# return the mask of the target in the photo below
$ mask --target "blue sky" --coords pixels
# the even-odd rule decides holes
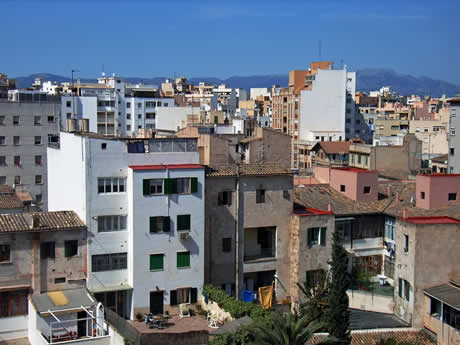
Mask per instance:
[[[454,1],[292,1],[120,1],[98,0],[61,1],[55,0],[19,1],[1,0],[0,5],[3,32],[1,42],[0,71],[14,77],[40,72],[70,75],[72,68],[79,69],[81,77],[96,77],[101,73],[103,64],[106,73],[115,72],[120,75],[145,77],[183,75],[190,77],[211,76],[225,78],[234,75],[286,74],[291,69],[305,69],[310,61],[318,60],[318,42],[321,41],[322,60],[332,60],[337,66],[342,61],[354,70],[365,68],[391,68],[398,72],[444,80],[460,84],[460,1]]]

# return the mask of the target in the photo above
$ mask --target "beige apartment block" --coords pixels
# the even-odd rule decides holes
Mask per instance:
[[[387,119],[381,118],[376,119],[375,137],[388,136],[395,136],[399,134],[404,134],[408,132],[409,126],[409,120],[405,119],[406,120],[395,119],[385,118]]]

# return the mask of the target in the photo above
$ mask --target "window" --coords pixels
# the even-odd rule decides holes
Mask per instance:
[[[72,115],[72,113],[66,113],[66,117],[67,119],[71,119]]]
[[[37,194],[35,198],[36,203],[41,203],[42,201],[42,194]]]
[[[42,165],[42,156],[40,155],[35,155],[35,165],[40,166]]]
[[[0,136],[0,145],[5,145],[6,143],[6,141],[5,136]]]
[[[190,267],[190,252],[188,251],[184,252],[177,252],[177,268],[183,268]]]
[[[265,190],[263,189],[257,189],[256,192],[256,203],[265,203]]]
[[[395,239],[396,228],[395,223],[395,218],[391,217],[385,217],[385,240],[389,240],[394,241]]]
[[[180,194],[183,194],[190,193],[190,178],[178,178],[176,179],[177,183],[177,188],[176,192]]]
[[[1,244],[0,247],[0,262],[4,263],[5,262],[10,262],[11,260],[11,248],[9,244]]]
[[[142,108],[142,103],[138,103],[138,108]]]
[[[425,198],[425,192],[422,191],[420,194],[420,197],[423,201]]]
[[[41,259],[54,259],[55,257],[55,242],[53,241],[51,242],[42,242],[40,248],[41,255]]]
[[[371,189],[371,187],[369,186],[364,186],[363,194],[364,193],[365,194],[369,194]]]
[[[79,255],[78,254],[78,240],[67,240],[69,241],[64,241],[65,257],[70,257]]]
[[[138,119],[142,119],[142,114],[138,114]]]
[[[35,184],[42,184],[42,175],[35,175]]]
[[[127,230],[127,216],[125,215],[110,215],[106,216],[99,216],[97,217],[98,227],[98,232],[105,232],[120,231]]]
[[[6,156],[0,156],[0,166],[6,166]]]
[[[326,229],[325,227],[321,228],[317,227],[318,228],[309,228],[307,231],[307,245],[310,247],[314,245],[317,245],[326,246]]]
[[[410,284],[406,280],[399,278],[399,297],[403,298],[408,301],[410,300]]]
[[[21,176],[15,176],[14,179],[14,184],[17,185],[21,184]]]
[[[18,136],[13,136],[13,144],[16,145],[20,145],[20,137]]]
[[[112,254],[92,255],[92,272],[110,271],[112,270],[127,269],[127,253],[116,253]]]
[[[18,290],[14,291],[4,292],[0,293],[0,318],[7,317],[22,315],[28,315],[28,296],[29,290]]]
[[[232,244],[232,238],[223,238],[222,243],[223,252],[231,252]]]
[[[0,185],[5,185],[6,183],[6,176],[0,176]]]
[[[104,150],[107,148],[107,144],[106,143],[102,143],[101,145],[101,149]]]
[[[177,215],[177,231],[186,231],[191,229],[191,216],[189,215]]]
[[[131,131],[131,125],[127,125],[127,131]]]
[[[19,116],[13,116],[13,125],[18,125],[20,124],[20,120]]]
[[[66,101],[66,107],[71,107],[72,106],[71,101]]]
[[[164,268],[164,254],[151,254],[150,257],[150,271],[161,270],[165,269]]]
[[[170,305],[175,305],[185,303],[196,303],[197,301],[198,289],[196,288],[179,288],[176,290],[170,290]]]
[[[166,216],[159,216],[155,217],[149,217],[149,227],[150,233],[163,232],[170,232],[170,217]]]
[[[425,133],[428,132],[428,128],[424,128],[424,131]]]
[[[5,116],[0,116],[0,124],[1,126],[5,125]]]
[[[451,134],[450,132],[451,136],[455,136],[455,128],[451,128]]]
[[[34,125],[37,126],[41,125],[41,116],[34,116]]]
[[[42,140],[41,136],[35,136],[34,139],[34,144],[36,145],[40,145],[42,144]]]
[[[455,151],[455,149],[454,148],[450,148],[450,155],[454,155]]]
[[[322,276],[324,277],[326,273],[323,269],[320,269],[316,270],[312,270],[306,271],[306,282],[307,286],[312,287],[316,287],[321,281]]]
[[[345,192],[346,190],[346,189],[345,185],[340,185],[340,192]]]
[[[55,120],[54,116],[48,116],[48,123],[54,123],[55,121]]]
[[[131,102],[127,102],[126,104],[126,108],[128,109],[131,108]]]
[[[409,249],[409,236],[405,234],[403,236],[403,249],[404,253],[408,253]]]
[[[21,164],[21,160],[20,156],[14,156],[14,164],[18,166],[22,165]]]
[[[283,198],[286,200],[290,200],[290,195],[288,190],[283,190]]]
[[[118,178],[119,177],[107,177],[103,178],[98,178],[98,192],[99,194],[104,193],[113,193],[124,192],[127,190],[125,189],[126,183],[126,178],[122,177]]]
[[[457,193],[448,193],[448,200],[450,201],[457,200]]]
[[[218,195],[218,205],[232,205],[232,192],[230,191],[225,191],[223,192],[219,192]]]
[[[64,283],[66,282],[66,278],[64,277],[58,277],[60,278],[55,278],[54,281],[55,284]]]
[[[144,179],[143,182],[143,194],[144,196],[149,195],[156,195],[163,194],[163,179]]]

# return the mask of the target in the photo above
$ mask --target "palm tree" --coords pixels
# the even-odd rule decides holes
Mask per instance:
[[[292,314],[285,315],[274,312],[267,323],[253,325],[251,331],[254,341],[250,344],[257,345],[304,345],[312,338],[313,333],[325,326],[322,323],[309,321],[307,316],[300,318]]]

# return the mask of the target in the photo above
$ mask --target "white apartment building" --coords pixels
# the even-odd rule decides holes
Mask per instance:
[[[349,72],[345,69],[318,69],[317,73],[307,77],[312,79],[312,87],[308,90],[303,90],[299,93],[301,98],[300,103],[299,139],[305,141],[313,142],[318,141],[341,141],[355,136],[355,127],[356,123],[355,114],[355,94],[356,72]]]
[[[87,134],[67,133],[62,132],[60,149],[48,149],[49,195],[49,210],[74,210],[88,226],[88,269],[87,288],[106,306],[124,317],[132,319],[137,313],[158,312],[180,303],[194,303],[200,294],[204,279],[204,168],[200,166],[196,139],[182,138],[154,139],[111,139],[91,133]]]
[[[78,120],[83,119],[90,119],[88,131],[109,136],[120,136],[124,137],[136,135],[140,129],[156,129],[156,109],[163,107],[174,107],[174,98],[160,98],[158,88],[152,85],[134,85],[128,84],[120,77],[113,76],[98,78],[98,84],[82,84],[78,83],[69,86],[73,91],[72,95],[61,97],[61,128],[82,130],[81,125]]]

